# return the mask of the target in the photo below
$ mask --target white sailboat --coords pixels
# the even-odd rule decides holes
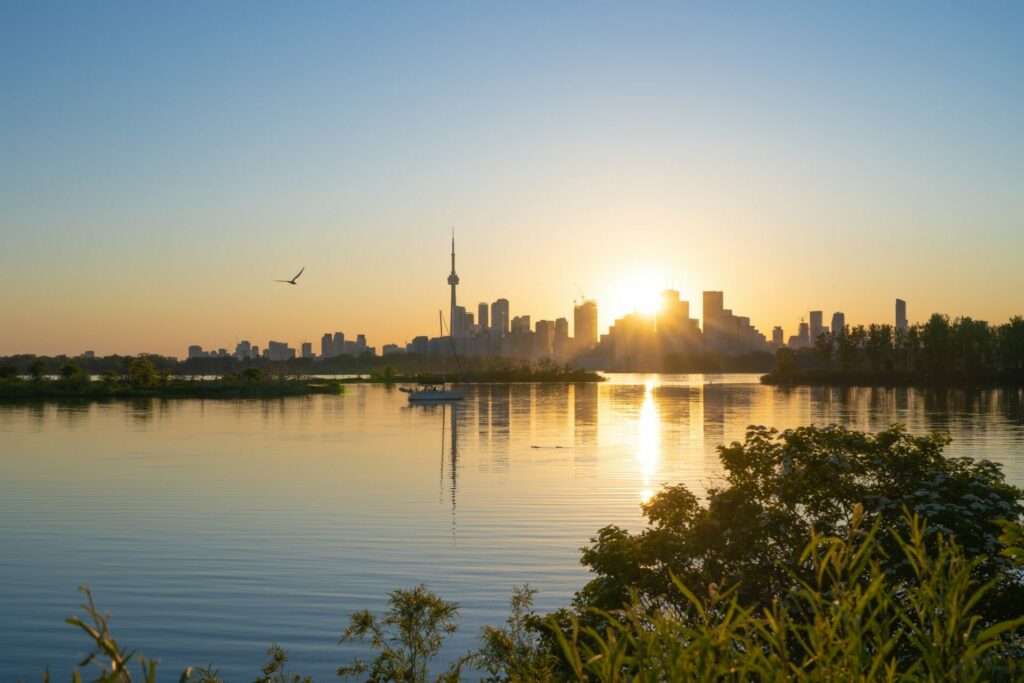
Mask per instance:
[[[446,386],[444,354],[441,352],[441,370],[442,380],[440,385],[425,385],[420,388],[401,387],[400,390],[408,394],[408,402],[413,403],[429,403],[446,402],[463,400],[465,397],[464,393],[453,388],[449,390]],[[439,323],[441,338],[444,334],[443,314],[439,311]],[[453,342],[452,349],[454,355],[455,351]]]

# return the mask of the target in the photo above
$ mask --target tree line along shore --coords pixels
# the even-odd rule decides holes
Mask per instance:
[[[965,317],[951,319],[946,315],[934,314],[924,323],[901,329],[886,325],[848,327],[835,335],[827,332],[818,337],[813,347],[795,350],[779,349],[774,367],[761,379],[763,383],[780,385],[936,386],[1024,386],[1024,317],[1017,316],[1000,325],[992,325]]]
[[[379,366],[364,374],[339,377],[322,377],[290,371],[286,368],[249,366],[239,371],[230,370],[219,374],[183,375],[172,371],[181,369],[167,362],[159,362],[148,356],[116,357],[118,362],[111,368],[110,357],[100,360],[102,369],[96,378],[76,358],[32,358],[28,363],[0,365],[0,398],[87,398],[122,397],[245,398],[281,397],[341,393],[347,383],[439,383],[443,378],[435,372],[403,372],[390,365]],[[465,368],[454,378],[461,382],[478,383],[534,382],[592,382],[604,379],[596,373],[570,367],[543,363],[507,362],[473,365]]]

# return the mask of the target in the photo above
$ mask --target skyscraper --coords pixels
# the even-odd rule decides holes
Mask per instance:
[[[321,358],[324,359],[332,357],[334,355],[332,337],[331,333],[326,333],[322,336],[321,343]]]
[[[724,350],[728,345],[723,323],[724,311],[724,293],[720,291],[703,291],[703,331],[706,348],[712,351]]]
[[[835,312],[832,317],[831,326],[831,333],[833,337],[838,337],[845,331],[845,316],[843,312]]]
[[[491,325],[496,336],[501,337],[505,337],[509,335],[510,331],[510,312],[509,301],[503,298],[495,301],[491,306]]]
[[[484,302],[480,302],[478,305],[477,322],[481,333],[487,333],[489,326],[488,305]]]
[[[301,345],[301,357],[311,359],[313,358],[312,343],[310,342],[303,342]]]
[[[548,356],[552,355],[554,349],[555,323],[549,320],[541,320],[536,323],[535,332],[535,354],[539,356]]]
[[[332,345],[332,356],[340,356],[346,353],[345,335],[341,332],[335,332],[334,335]]]
[[[783,347],[785,342],[784,337],[784,332],[782,326],[774,326],[772,334],[772,345],[776,347]]]
[[[554,320],[554,330],[553,351],[554,355],[560,358],[564,358],[568,356],[569,352],[569,327],[567,318],[561,317]]]
[[[454,323],[456,312],[457,301],[456,294],[456,288],[459,283],[459,278],[456,273],[455,262],[454,230],[453,229],[451,241],[451,271],[447,281],[451,288],[449,325],[450,323],[450,334],[453,336],[460,336]]]
[[[458,338],[466,336],[467,322],[466,317],[466,311],[464,306],[454,305],[451,311],[451,317],[449,320],[449,332],[451,336]]]
[[[594,348],[598,339],[598,311],[596,302],[589,300],[585,300],[574,307],[574,334],[576,353],[584,353]]]
[[[904,330],[908,329],[908,324],[906,312],[906,303],[904,300],[897,298],[895,304],[895,326],[897,330]]]
[[[823,324],[823,312],[819,310],[820,311],[810,311],[809,316],[809,327],[810,343],[813,344],[817,341],[818,337],[825,331]]]

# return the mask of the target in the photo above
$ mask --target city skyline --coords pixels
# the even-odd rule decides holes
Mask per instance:
[[[893,295],[911,302],[911,321],[937,311],[999,322],[1020,311],[1024,157],[1021,4],[751,8],[706,5],[410,6],[399,12],[382,6],[316,5],[292,13],[270,4],[118,7],[20,3],[0,9],[0,79],[7,95],[0,117],[0,354],[75,352],[180,354],[191,343],[217,347],[237,338],[274,339],[344,327],[395,342],[434,328],[450,292],[436,285],[447,231],[454,224],[463,254],[458,271],[468,306],[502,297],[538,320],[566,316],[579,292],[600,302],[600,329],[672,286],[700,315],[702,290],[720,290],[764,332],[781,323],[789,336],[807,310],[844,311],[848,325],[890,318]],[[270,281],[308,267],[294,288]]]

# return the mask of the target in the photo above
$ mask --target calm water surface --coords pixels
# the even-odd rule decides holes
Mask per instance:
[[[599,527],[612,523],[638,529],[642,521],[638,504],[664,483],[684,482],[699,493],[721,477],[715,445],[741,438],[749,423],[783,427],[832,422],[868,430],[902,422],[915,432],[944,431],[955,437],[949,454],[985,457],[1004,463],[1009,481],[1024,486],[1024,393],[1017,391],[937,392],[901,389],[782,389],[760,386],[755,376],[615,376],[606,384],[473,386],[459,407],[409,407],[404,394],[382,386],[350,385],[344,395],[260,401],[160,400],[84,404],[0,403],[0,680],[37,680],[45,666],[61,680],[86,644],[63,620],[78,605],[77,585],[90,584],[122,641],[162,660],[163,677],[170,679],[186,666],[214,662],[229,680],[253,680],[268,644],[278,642],[291,652],[293,669],[330,681],[337,666],[357,653],[336,645],[348,614],[360,608],[381,609],[389,590],[422,582],[462,606],[462,630],[451,652],[469,650],[482,624],[502,621],[513,584],[532,583],[542,611],[564,605],[588,577],[577,552]]]

